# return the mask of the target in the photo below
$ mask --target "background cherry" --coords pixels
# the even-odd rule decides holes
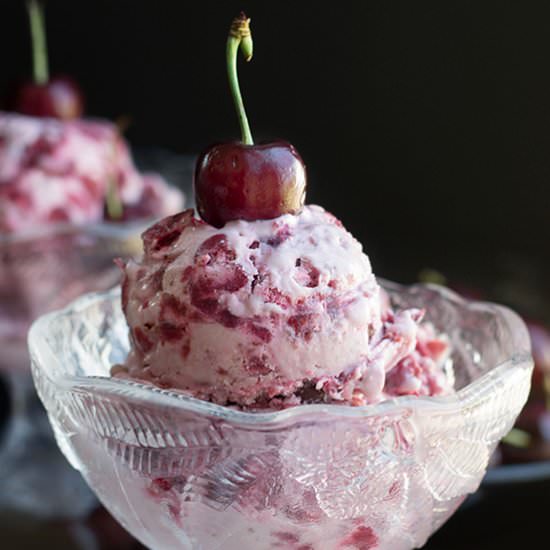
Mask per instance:
[[[52,117],[66,120],[80,117],[84,110],[84,100],[82,91],[74,80],[66,76],[57,76],[50,79],[49,74],[44,17],[42,6],[37,0],[29,0],[27,4],[29,16],[32,42],[33,68],[33,79],[22,83],[16,89],[11,100],[11,108],[15,111],[26,115],[38,117]]]

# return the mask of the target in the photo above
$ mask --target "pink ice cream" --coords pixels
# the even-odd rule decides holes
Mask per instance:
[[[139,243],[134,243],[137,225],[127,224],[121,227],[102,227],[100,223],[104,218],[107,189],[116,188],[123,207],[122,221],[157,219],[181,210],[183,197],[179,191],[169,186],[157,175],[142,175],[135,168],[126,145],[114,126],[107,122],[80,120],[64,121],[0,112],[0,344],[23,338],[30,322],[38,315],[55,308],[61,307],[83,292],[106,289],[118,282],[119,274],[112,262],[113,256],[139,254]]]
[[[126,145],[112,123],[83,120],[65,121],[28,117],[17,114],[0,112],[0,233],[18,233],[59,222],[81,224],[100,221],[103,217],[105,198],[109,185],[115,182],[126,213],[131,217],[162,217],[181,209],[182,198],[179,192],[169,187],[158,175],[141,175],[135,168]]]
[[[113,374],[149,381],[161,387],[180,390],[198,398],[225,405],[232,404],[247,408],[288,406],[309,402],[326,402],[359,405],[375,403],[396,395],[438,395],[452,392],[453,376],[443,368],[449,345],[429,325],[421,323],[423,311],[414,309],[392,312],[360,245],[336,218],[318,206],[306,206],[300,215],[285,215],[276,219],[252,222],[232,221],[219,230],[196,218],[191,209],[161,221],[144,233],[144,256],[140,262],[130,261],[124,266],[123,307],[129,325],[132,349],[125,365],[116,367]]]

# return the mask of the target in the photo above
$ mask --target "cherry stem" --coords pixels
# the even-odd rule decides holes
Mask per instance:
[[[123,215],[123,206],[119,191],[119,179],[117,171],[118,147],[118,136],[122,134],[124,128],[120,126],[117,126],[117,134],[112,143],[112,173],[109,178],[105,198],[105,205],[109,219],[114,220],[120,219]]]
[[[109,220],[117,220],[121,218],[123,214],[123,207],[118,193],[116,177],[112,177],[109,181],[106,194],[105,201],[106,208]]]
[[[47,84],[49,77],[47,47],[43,9],[41,3],[37,0],[28,0],[27,6],[30,22],[33,62],[33,74],[35,83],[39,85]]]
[[[233,20],[227,41],[226,50],[226,58],[229,83],[233,99],[237,113],[241,130],[242,142],[247,145],[253,145],[254,143],[250,129],[239,85],[237,70],[237,53],[240,48],[247,62],[252,58],[252,40],[250,30],[250,19],[242,12],[238,17]]]

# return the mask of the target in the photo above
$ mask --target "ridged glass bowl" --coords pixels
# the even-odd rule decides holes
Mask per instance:
[[[26,338],[31,322],[40,315],[66,305],[84,292],[106,290],[119,282],[121,272],[112,260],[117,257],[127,258],[141,253],[141,232],[147,227],[151,219],[121,223],[102,223],[85,225],[57,224],[24,234],[0,235],[0,370],[1,382],[6,388],[7,406],[1,410],[0,427],[4,433],[0,441],[0,510],[15,510],[37,517],[83,517],[98,503],[78,474],[68,466],[58,449],[44,411],[32,383]]]
[[[275,548],[295,550],[409,549],[422,546],[431,535],[479,485],[498,440],[508,432],[528,396],[532,366],[528,334],[522,321],[511,311],[493,304],[466,302],[443,288],[419,285],[407,288],[384,282],[395,307],[426,307],[428,319],[449,336],[453,349],[451,357],[460,391],[444,398],[402,397],[373,406],[303,405],[276,412],[245,412],[204,402],[152,386],[109,377],[110,366],[124,361],[129,346],[126,323],[120,308],[118,292],[84,296],[64,310],[44,316],[32,326],[29,339],[34,379],[63,452],[121,524],[147,546],[154,549],[255,550]]]
[[[79,474],[70,467],[58,449],[44,409],[38,398],[31,376],[26,334],[32,321],[44,313],[63,307],[85,292],[108,290],[120,281],[121,271],[113,262],[114,258],[126,258],[139,255],[143,249],[140,234],[157,219],[137,218],[113,223],[105,220],[86,224],[57,223],[22,233],[0,235],[0,388],[4,389],[0,404],[0,512],[24,514],[28,517],[61,519],[86,517],[97,504],[97,500]],[[176,188],[182,191],[182,199],[188,206],[195,158],[159,149],[145,148],[133,153],[141,171],[161,174],[170,185],[172,198]],[[175,210],[181,205],[171,198],[170,204],[162,206]],[[157,217],[164,214],[159,210]]]
[[[136,256],[141,252],[140,233],[147,227],[149,220],[136,222],[92,224],[88,225],[58,224],[20,235],[0,235],[0,341],[25,340],[27,331],[32,321],[40,315],[64,306],[84,292],[107,290],[120,280],[120,270],[113,264],[113,258]]]

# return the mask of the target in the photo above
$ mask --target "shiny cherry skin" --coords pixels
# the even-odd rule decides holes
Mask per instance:
[[[30,116],[41,117],[50,117],[65,120],[79,118],[84,112],[84,99],[80,88],[72,78],[64,76],[59,76],[51,79],[46,84],[37,84],[32,81],[25,82],[19,86],[14,95],[12,107],[14,111]]]
[[[208,223],[216,227],[222,227],[226,222],[237,219],[251,221],[272,219],[284,214],[298,214],[304,206],[306,185],[306,172],[304,163],[296,149],[286,141],[276,141],[268,143],[255,145],[247,145],[240,142],[231,142],[214,145],[199,156],[196,167],[194,181],[195,197],[199,214]]]

